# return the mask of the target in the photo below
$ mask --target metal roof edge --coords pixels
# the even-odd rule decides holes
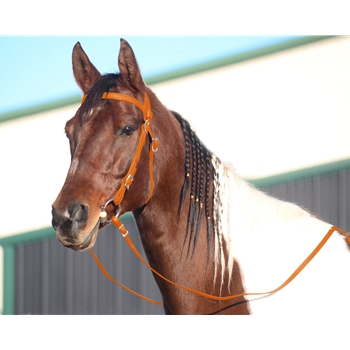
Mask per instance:
[[[333,36],[304,36],[306,37],[294,38],[281,43],[272,45],[266,47],[228,56],[198,64],[166,73],[145,78],[146,85],[152,85],[176,79],[227,66],[250,60],[300,46],[335,37]],[[20,109],[5,113],[0,114],[0,123],[3,122],[29,116],[51,110],[64,107],[78,103],[81,101],[81,95],[76,95],[67,98],[56,100],[42,104]]]
[[[304,180],[314,177],[319,176],[325,176],[330,175],[337,172],[345,171],[350,169],[350,159],[344,159],[338,161],[302,169],[272,176],[258,179],[247,179],[247,181],[256,187],[262,189],[269,187],[276,186],[282,184]]]
[[[237,54],[230,55],[214,60],[209,61],[173,71],[167,73],[156,75],[147,79],[146,80],[149,85],[153,85],[159,83],[176,79],[223,67],[265,56],[290,49],[300,46],[313,43],[322,40],[333,38],[335,36],[304,36],[306,37],[294,38],[281,43],[271,45]]]
[[[28,107],[1,114],[0,115],[0,123],[5,122],[10,120],[14,120],[19,118],[26,117],[44,112],[55,109],[61,108],[79,103],[81,102],[81,95],[77,96],[74,96],[53,101],[38,105]]]

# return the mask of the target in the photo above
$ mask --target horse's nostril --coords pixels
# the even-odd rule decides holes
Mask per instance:
[[[52,227],[53,227],[56,232],[59,225],[57,221],[53,219],[52,220]]]
[[[80,205],[80,207],[75,216],[75,220],[79,221],[84,220],[84,217],[87,210],[85,209],[86,207],[82,205]]]
[[[60,210],[53,206],[52,209],[52,225],[55,231],[56,231],[60,228],[67,231],[72,229],[72,225],[75,230],[79,230],[87,223],[89,215],[89,206],[78,202],[73,202],[68,208],[68,210],[64,209],[65,210]]]
[[[88,220],[89,208],[88,206],[80,203],[75,203],[69,210],[70,219],[74,222],[75,222],[80,226],[84,225],[87,221]]]
[[[56,232],[56,230],[57,230],[60,224],[60,223],[62,220],[57,211],[53,206],[52,208],[52,226]]]

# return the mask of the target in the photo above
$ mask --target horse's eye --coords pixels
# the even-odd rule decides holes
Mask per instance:
[[[135,131],[134,127],[130,126],[126,126],[120,133],[120,135],[129,136],[131,136],[134,132]]]

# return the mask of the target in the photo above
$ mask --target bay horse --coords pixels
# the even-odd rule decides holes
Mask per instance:
[[[284,289],[268,297],[243,295],[247,292],[261,292],[270,290],[284,280],[316,246],[331,226],[299,206],[276,199],[257,189],[236,175],[232,169],[206,148],[186,120],[177,113],[167,109],[144,82],[133,51],[127,42],[121,39],[118,63],[120,73],[101,75],[83,50],[79,42],[74,47],[72,57],[74,78],[85,96],[74,117],[66,123],[65,131],[70,143],[71,162],[65,182],[52,207],[52,223],[59,241],[66,247],[79,251],[89,250],[94,246],[100,229],[127,212],[133,212],[139,231],[141,240],[150,266],[168,279],[186,287],[216,296],[242,295],[234,299],[213,300],[177,287],[154,274],[163,299],[165,314],[249,314],[263,313],[268,315],[287,314],[345,314],[350,312],[350,256],[343,238],[333,234],[323,249],[299,276]],[[209,121],[215,133],[215,119]],[[208,98],[210,90],[221,87],[208,86]]]

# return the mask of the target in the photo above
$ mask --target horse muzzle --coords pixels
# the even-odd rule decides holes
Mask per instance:
[[[101,227],[100,219],[98,216],[95,220],[91,217],[90,209],[87,204],[77,202],[73,202],[67,207],[69,208],[63,210],[54,205],[52,207],[52,225],[57,235],[58,240],[66,247],[80,251],[92,248],[96,241],[99,228]]]

